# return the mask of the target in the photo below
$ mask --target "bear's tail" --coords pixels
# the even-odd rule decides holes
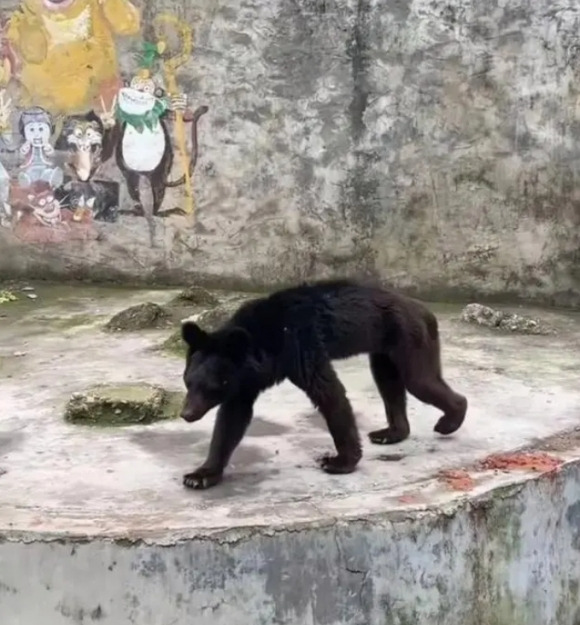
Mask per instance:
[[[436,316],[431,311],[427,311],[425,317],[425,324],[427,332],[431,345],[431,352],[438,375],[442,375],[441,353],[440,346],[438,322]]]

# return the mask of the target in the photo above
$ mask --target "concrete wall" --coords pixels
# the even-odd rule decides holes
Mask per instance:
[[[455,291],[512,294],[566,304],[580,304],[580,192],[577,187],[579,110],[577,81],[580,68],[578,33],[580,8],[569,0],[468,0],[146,0],[21,0],[21,4],[0,0],[5,19],[0,120],[4,147],[0,194],[6,202],[0,232],[0,273],[171,281],[235,278],[254,284],[272,284],[334,273],[376,272],[399,285],[441,295]],[[119,89],[140,70],[134,89],[148,90],[145,78],[170,92],[172,99],[157,98],[157,113],[170,101],[174,110],[163,117],[176,149],[191,157],[191,122],[179,122],[201,106],[210,108],[199,120],[199,156],[191,184],[168,189],[158,215],[153,217],[152,190],[146,183],[141,190],[141,214],[119,214],[117,207],[133,209],[127,188],[135,185],[131,170],[153,168],[164,149],[152,132],[115,134],[129,118],[115,114],[115,98],[123,110],[148,110],[147,97]],[[43,166],[27,173],[42,179],[31,191],[26,169],[31,153],[19,128],[22,113],[31,107],[43,107],[36,121],[51,119],[51,137],[39,130],[38,142],[50,145]],[[82,121],[70,117],[93,112],[93,158],[101,148],[104,163],[89,170],[73,133]],[[145,65],[133,54],[162,39],[167,43],[161,58]],[[175,86],[166,71],[183,47],[184,23],[193,29],[193,44],[177,62]],[[161,172],[152,185],[159,192],[185,170],[178,153],[171,173]],[[51,218],[39,203],[55,192],[64,224]],[[195,209],[189,204],[189,188],[195,196]]]
[[[4,536],[0,542],[0,622],[4,625],[26,625],[41,622],[45,625],[191,625],[478,625],[578,625],[580,621],[579,563],[580,545],[580,468],[576,461],[566,466],[558,477],[547,476],[491,492],[468,503],[422,513],[395,514],[343,523],[274,529],[249,528],[191,540],[163,539],[132,542],[128,539],[102,540],[43,539],[41,535]]]

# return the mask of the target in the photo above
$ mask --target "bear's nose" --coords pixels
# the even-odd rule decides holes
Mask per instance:
[[[193,397],[187,396],[184,403],[181,413],[181,418],[188,422],[194,422],[202,418],[208,411],[211,407],[207,401],[199,397]]]

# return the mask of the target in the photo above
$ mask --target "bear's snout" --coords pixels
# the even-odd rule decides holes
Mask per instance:
[[[184,403],[181,413],[181,418],[190,423],[201,419],[212,407],[212,405],[201,397],[193,397],[187,396]]]

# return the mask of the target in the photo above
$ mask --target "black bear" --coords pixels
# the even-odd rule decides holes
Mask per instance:
[[[246,303],[217,331],[208,334],[192,321],[182,323],[182,337],[188,347],[184,377],[187,392],[181,417],[190,423],[199,420],[211,409],[220,404],[207,459],[199,468],[184,476],[184,486],[197,489],[208,488],[220,482],[230,457],[242,438],[252,418],[254,403],[261,392],[287,379],[304,391],[325,419],[338,454],[321,458],[321,468],[328,473],[351,473],[362,457],[361,443],[350,402],[330,361],[369,353],[371,372],[384,402],[388,427],[369,433],[370,440],[377,444],[399,443],[411,433],[406,412],[406,392],[444,412],[433,429],[443,435],[454,433],[463,423],[467,409],[467,399],[452,390],[442,378],[438,325],[435,316],[421,303],[389,289],[367,283],[348,280],[331,280],[289,288]]]

